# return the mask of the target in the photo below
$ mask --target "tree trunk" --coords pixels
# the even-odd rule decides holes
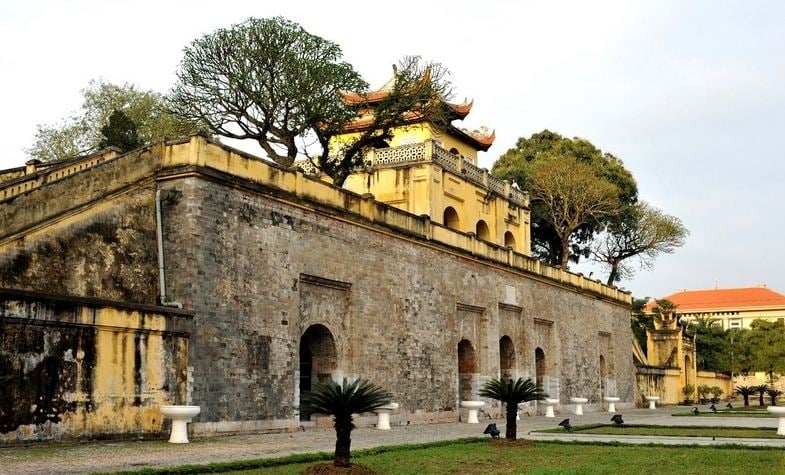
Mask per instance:
[[[744,396],[743,394],[744,402],[744,406],[747,407],[749,406],[749,395],[745,394]]]
[[[568,270],[570,251],[569,253],[570,248],[569,241],[569,235],[566,240],[562,240],[561,249],[562,247],[562,252],[560,266],[561,270]]]
[[[759,404],[762,408],[765,405],[764,400],[764,393],[759,393]]]
[[[337,467],[350,467],[350,449],[351,441],[350,437],[351,433],[351,418],[347,421],[335,420],[336,440],[334,459],[334,465]]]
[[[509,440],[516,440],[517,436],[517,404],[506,403],[506,425],[505,438]]]
[[[618,272],[618,263],[611,263],[611,266],[610,271],[606,285],[610,286],[614,285],[615,281],[617,280]]]

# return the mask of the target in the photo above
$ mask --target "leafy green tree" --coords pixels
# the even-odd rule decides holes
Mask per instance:
[[[136,125],[122,110],[116,110],[110,115],[108,124],[101,128],[102,139],[99,143],[99,147],[102,148],[113,146],[120,148],[122,152],[127,152],[135,149],[141,146],[141,142],[138,135],[138,130]]]
[[[636,203],[638,196],[637,184],[631,174],[618,158],[597,148],[588,141],[580,138],[569,139],[547,130],[528,136],[519,138],[515,146],[503,154],[495,163],[492,171],[495,176],[517,182],[522,189],[531,192],[534,182],[531,172],[531,166],[540,160],[551,160],[555,157],[581,162],[590,166],[594,176],[615,186],[617,201],[623,208],[622,212],[614,213],[599,213],[588,216],[568,237],[568,243],[563,243],[561,236],[565,233],[559,233],[548,216],[546,204],[532,198],[532,235],[533,255],[554,265],[562,265],[566,260],[563,255],[566,249],[569,257],[576,261],[582,256],[587,257],[590,253],[590,244],[595,234],[610,224],[624,218],[626,207]]]
[[[548,397],[539,383],[535,384],[530,378],[513,380],[510,378],[494,378],[487,382],[479,392],[480,396],[494,399],[505,403],[506,407],[506,426],[505,439],[514,440],[517,438],[517,419],[518,404],[529,401],[540,401]]]
[[[398,67],[388,95],[381,103],[374,106],[370,126],[351,142],[342,145],[335,156],[330,156],[333,138],[344,131],[347,124],[367,110],[363,103],[351,104],[340,96],[345,91],[366,92],[367,84],[348,62],[343,61],[341,48],[333,42],[309,33],[298,24],[280,17],[260,19],[253,18],[194,40],[186,49],[177,74],[178,81],[170,93],[170,110],[181,117],[206,124],[213,133],[230,138],[255,140],[273,161],[287,167],[292,165],[298,155],[307,156],[340,187],[356,166],[362,166],[364,150],[390,137],[392,128],[403,125],[412,114],[434,122],[443,115],[437,99],[449,97],[451,89],[444,70],[437,64],[422,64],[418,58],[406,58]]]
[[[614,184],[597,176],[590,165],[569,157],[552,156],[535,161],[528,167],[528,174],[531,184],[528,190],[533,204],[537,203],[540,221],[548,224],[561,247],[558,251],[560,258],[558,265],[563,269],[567,270],[571,253],[571,240],[581,227],[599,221],[621,210],[618,198],[618,190]]]
[[[72,114],[55,125],[38,125],[33,145],[26,150],[29,155],[44,162],[69,158],[98,149],[103,138],[101,130],[108,125],[112,114],[116,111],[122,111],[136,127],[140,146],[168,138],[173,138],[189,134],[199,129],[198,123],[182,119],[167,112],[163,107],[163,96],[151,90],[142,90],[130,83],[119,85],[93,79],[82,92],[83,99],[80,113]]]
[[[333,416],[336,439],[334,459],[334,465],[338,467],[347,467],[351,466],[350,459],[351,433],[355,427],[353,423],[353,414],[359,413],[370,412],[390,403],[391,395],[384,389],[364,379],[358,379],[351,383],[338,384],[332,381],[324,383],[315,383],[311,391],[303,395],[303,405],[309,413],[320,413]]]
[[[645,202],[642,201],[627,208],[625,217],[611,224],[591,245],[592,260],[604,264],[608,269],[607,285],[611,285],[625,278],[631,278],[634,274],[634,266],[629,262],[636,261],[640,269],[651,269],[657,256],[662,253],[670,254],[683,245],[689,233],[678,218],[666,214]]]
[[[695,337],[698,369],[702,370],[724,372],[731,371],[729,356],[730,342],[727,334],[718,323],[720,321],[714,318],[701,316],[690,321],[687,328],[687,332]]]
[[[642,299],[633,298],[631,312],[631,326],[633,334],[644,353],[648,354],[647,343],[647,332],[654,328],[652,316],[645,313],[644,308],[650,298],[646,297]]]
[[[770,376],[776,373],[785,373],[785,326],[775,321],[758,320],[754,320],[750,325],[747,335],[746,343],[749,347],[751,351],[750,369],[754,371],[763,371],[769,373]]]

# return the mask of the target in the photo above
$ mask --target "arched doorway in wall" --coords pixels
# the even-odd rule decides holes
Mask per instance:
[[[449,206],[445,208],[443,215],[443,224],[451,229],[460,230],[460,220],[457,211],[453,207]]]
[[[600,397],[603,398],[609,395],[606,393],[607,389],[606,384],[607,386],[607,369],[605,359],[603,355],[600,355],[600,390],[601,388]]]
[[[508,231],[504,233],[504,246],[507,247],[514,249],[516,248],[516,243],[515,238],[512,232]]]
[[[478,372],[475,349],[469,340],[463,339],[458,344],[458,349],[459,397],[459,401],[474,400],[472,388],[475,376]]]
[[[500,377],[504,379],[514,379],[516,367],[516,359],[514,346],[512,340],[509,336],[505,335],[500,339],[499,344],[500,366]]]
[[[479,220],[476,224],[476,229],[475,229],[477,237],[483,240],[487,241],[491,241],[491,237],[489,228],[487,224],[484,220]]]
[[[545,370],[546,366],[545,355],[544,351],[538,347],[535,351],[535,365],[536,383],[543,385],[543,388],[545,385]]]
[[[337,352],[334,337],[327,327],[318,323],[307,328],[300,339],[299,350],[299,366],[300,370],[299,387],[299,393],[301,401],[303,394],[311,390],[313,383],[317,381],[322,382],[330,380],[332,374],[337,368]],[[310,420],[310,414],[304,411],[301,403],[300,408],[300,420]]]

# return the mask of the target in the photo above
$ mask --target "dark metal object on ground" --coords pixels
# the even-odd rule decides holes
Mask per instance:
[[[717,413],[717,409],[715,405],[713,404],[711,404],[710,409],[713,413]]]
[[[495,423],[490,423],[485,429],[483,433],[484,434],[489,434],[495,439],[499,438],[500,434],[500,430],[497,427]]]
[[[693,407],[691,410],[692,413],[696,415],[700,413],[700,412],[698,408],[699,407]]]
[[[558,425],[564,428],[566,431],[571,432],[573,431],[573,427],[570,423],[570,419],[568,418],[560,422]]]
[[[624,422],[621,414],[615,414],[611,419],[611,421],[618,425],[620,425],[624,424]]]

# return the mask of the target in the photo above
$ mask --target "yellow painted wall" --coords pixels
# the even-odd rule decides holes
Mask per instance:
[[[26,371],[35,371],[33,364],[58,359],[62,374],[50,375],[59,379],[45,382],[60,386],[38,389],[41,398],[52,397],[51,401],[38,400],[41,405],[47,405],[57,419],[43,423],[39,420],[18,426],[15,430],[0,434],[0,441],[10,443],[23,441],[109,434],[157,433],[161,430],[163,421],[159,405],[187,403],[188,334],[172,333],[174,325],[172,317],[154,311],[78,304],[66,300],[51,306],[47,300],[38,303],[32,298],[18,299],[6,295],[0,298],[5,306],[4,315],[15,318],[4,323],[3,331],[19,335],[23,332],[42,341],[62,341],[70,331],[79,335],[79,348],[58,348],[57,353],[47,354],[51,349],[43,345],[38,356],[22,358]],[[40,324],[25,326],[15,322],[43,320]],[[12,381],[5,384],[30,385],[42,382]],[[53,320],[61,320],[58,324],[52,325]]]

